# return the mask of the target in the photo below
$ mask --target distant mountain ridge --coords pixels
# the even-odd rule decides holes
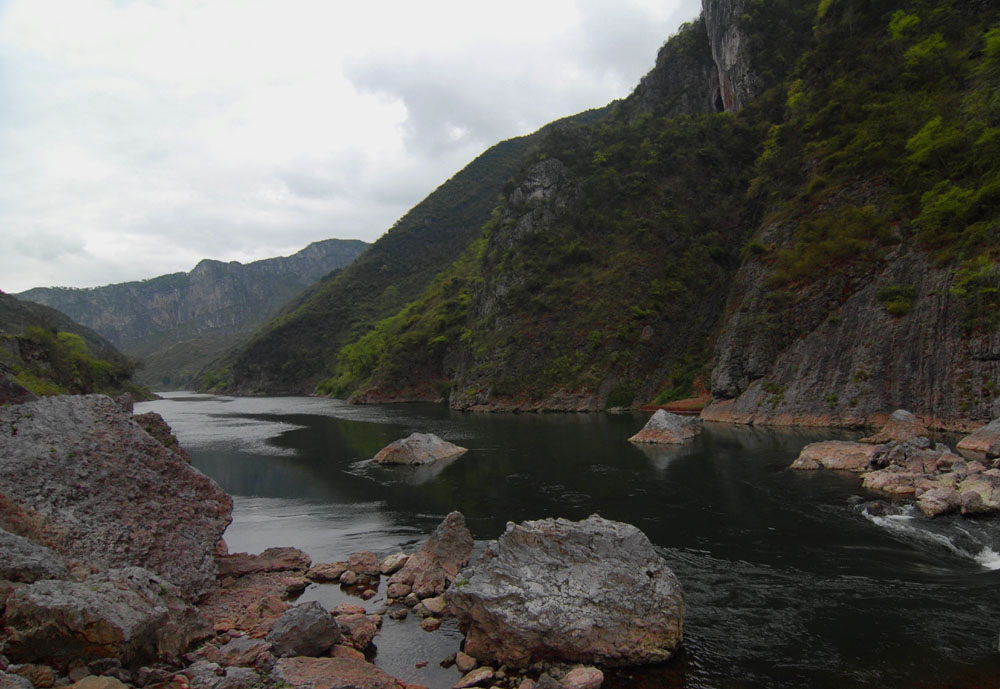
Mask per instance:
[[[52,307],[104,336],[130,357],[141,360],[144,366],[138,376],[143,382],[160,389],[184,387],[191,383],[202,367],[247,336],[261,323],[272,316],[287,302],[324,275],[347,266],[369,246],[361,240],[331,239],[313,243],[291,256],[266,259],[246,264],[205,259],[189,272],[164,275],[147,280],[115,284],[93,288],[35,288],[16,295],[21,299]]]

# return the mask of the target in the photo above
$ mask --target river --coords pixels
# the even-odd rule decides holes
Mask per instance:
[[[1000,521],[944,517],[930,522],[902,505],[882,505],[852,477],[829,472],[794,472],[786,469],[805,443],[857,435],[827,430],[807,432],[709,424],[698,438],[678,448],[635,447],[626,441],[649,417],[644,414],[470,414],[435,405],[352,406],[337,400],[314,398],[239,398],[165,392],[164,399],[135,405],[137,411],[157,411],[168,421],[197,466],[234,496],[234,519],[225,536],[231,551],[259,552],[269,546],[288,545],[306,550],[316,563],[342,560],[355,550],[373,550],[380,556],[402,549],[412,552],[450,510],[461,510],[479,546],[503,533],[506,522],[549,517],[583,518],[591,514],[632,523],[644,531],[681,580],[687,596],[684,649],[665,666],[609,672],[605,687],[674,687],[723,689],[756,687],[833,688],[990,687],[1000,686]],[[457,649],[461,637],[452,623],[433,633],[421,632],[412,617],[404,623],[387,619],[377,639],[376,664],[403,679],[436,687],[454,684],[458,671],[438,668],[438,660]],[[381,468],[368,461],[383,446],[414,431],[434,433],[471,450],[461,458],[432,468]],[[303,597],[332,605],[347,598],[337,587],[312,585]],[[385,602],[381,591],[370,610]]]

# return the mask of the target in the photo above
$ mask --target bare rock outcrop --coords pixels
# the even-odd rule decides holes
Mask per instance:
[[[540,661],[571,661],[609,666],[657,663],[670,659],[681,642],[685,603],[681,584],[639,528],[594,516],[579,522],[550,519],[508,525],[507,531],[495,542],[490,543],[481,561],[463,571],[446,595],[466,635],[465,652],[481,661],[524,668]]]
[[[41,662],[65,671],[71,661],[118,658],[126,666],[153,660],[165,654],[180,655],[192,642],[209,637],[212,631],[207,621],[184,598],[179,588],[150,571],[137,567],[110,570],[93,575],[83,582],[43,580],[15,590],[7,601],[5,620],[10,635],[3,647],[4,654],[15,662]]]
[[[404,598],[413,592],[418,598],[425,598],[441,595],[454,580],[460,570],[468,563],[474,544],[471,534],[466,526],[464,516],[458,512],[453,512],[448,515],[419,550],[407,560],[405,565],[388,580],[387,595],[391,598]]]
[[[374,463],[383,464],[406,465],[420,465],[458,456],[465,453],[467,449],[448,442],[433,434],[414,433],[406,438],[395,441],[378,452],[373,459]]]
[[[629,438],[629,442],[644,443],[680,444],[696,435],[701,429],[701,421],[698,417],[682,416],[661,409],[656,411],[643,428],[636,434]]]
[[[95,571],[116,567],[141,566],[179,586],[184,594],[195,596],[207,591],[215,580],[214,549],[231,518],[232,500],[218,485],[147,433],[119,405],[104,395],[51,397],[11,407],[0,408],[0,527],[53,550],[72,568]]]

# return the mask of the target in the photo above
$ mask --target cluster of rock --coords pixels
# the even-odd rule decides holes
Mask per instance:
[[[636,434],[629,438],[629,442],[642,443],[680,444],[698,434],[701,429],[701,420],[694,416],[682,416],[659,409],[653,415],[644,427]]]
[[[132,417],[131,409],[103,396],[46,398],[0,411],[0,689],[129,689],[350,689],[419,689],[392,677],[368,661],[384,615],[397,619],[419,614],[422,628],[431,632],[453,615],[467,635],[465,650],[444,661],[462,671],[455,688],[481,686],[508,689],[598,689],[604,678],[597,666],[659,662],[670,657],[681,641],[684,598],[678,582],[638,528],[593,517],[578,523],[550,519],[510,527],[475,566],[467,568],[475,544],[460,512],[450,513],[415,554],[395,553],[382,558],[363,550],[340,562],[314,564],[306,553],[293,548],[271,548],[259,554],[229,554],[221,535],[231,519],[231,499],[193,466],[160,417]],[[360,605],[342,604],[329,612],[316,602],[294,605],[290,602],[312,583],[334,583],[366,600],[375,596],[384,575],[387,605],[375,615]]]
[[[897,410],[878,434],[858,441],[828,441],[807,445],[790,467],[798,470],[830,469],[860,473],[863,487],[901,498],[913,498],[921,512],[930,517],[952,512],[973,515],[1000,512],[1000,452],[994,452],[1000,430],[1000,423],[994,422],[958,444],[959,449],[986,447],[982,461],[966,458],[953,452],[945,444],[932,444],[927,430],[909,411]]]
[[[374,463],[382,464],[405,465],[420,465],[456,457],[466,453],[467,449],[446,441],[433,434],[413,433],[406,438],[395,441],[378,452],[373,459]]]

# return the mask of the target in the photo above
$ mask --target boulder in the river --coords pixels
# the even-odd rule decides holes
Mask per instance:
[[[929,434],[928,430],[910,411],[899,409],[892,413],[883,427],[877,434],[862,439],[861,443],[880,444],[895,442],[929,445],[929,441],[924,442]]]
[[[339,626],[332,616],[316,600],[289,608],[275,623],[266,639],[272,646],[273,653],[278,657],[299,656],[319,656],[327,652],[332,646],[340,641],[341,633]]]
[[[654,413],[642,430],[630,437],[629,441],[636,443],[648,443],[679,444],[695,436],[701,429],[701,421],[698,417],[673,414],[661,409]]]
[[[418,598],[426,598],[441,595],[454,580],[459,571],[468,563],[474,544],[471,534],[466,526],[464,516],[458,511],[448,514],[418,551],[408,559],[405,565],[388,580],[388,596],[395,598],[404,598],[412,593]]]
[[[182,596],[178,588],[150,571],[136,567],[99,572],[82,582],[50,580],[39,581],[16,590],[7,601],[5,622],[10,634],[3,651],[14,662],[42,662],[64,670],[74,661],[86,662],[101,658],[117,658],[126,666],[152,661],[166,654],[180,655],[195,641],[206,638],[213,633],[208,623]]]
[[[405,465],[419,465],[458,456],[465,453],[467,449],[448,442],[433,434],[414,433],[406,438],[395,441],[378,452],[373,459],[374,463],[382,464]]]
[[[205,593],[215,582],[214,548],[231,519],[232,500],[218,485],[147,433],[114,400],[102,395],[56,396],[0,409],[0,527],[55,551],[70,569],[94,570],[138,565],[161,575],[193,597]]]
[[[857,442],[833,440],[812,443],[804,447],[796,460],[792,464],[790,468],[800,470],[813,470],[822,468],[832,470],[839,470],[860,473],[868,470],[871,463],[882,449],[878,446]]]
[[[610,666],[658,663],[670,659],[681,642],[685,604],[680,583],[645,535],[632,525],[606,520],[596,515],[579,522],[550,519],[508,525],[507,531],[488,547],[481,561],[463,570],[446,596],[466,635],[465,652],[486,663],[499,663],[523,668],[540,661],[565,661]]]
[[[1000,417],[983,426],[961,440],[956,446],[960,449],[975,452],[988,453],[992,445],[1000,444]]]

